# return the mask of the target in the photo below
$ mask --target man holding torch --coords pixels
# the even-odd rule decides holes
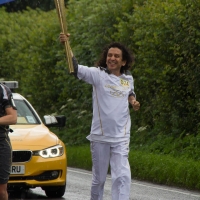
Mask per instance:
[[[103,51],[100,59],[97,63],[97,67],[89,67],[78,64],[72,52],[71,53],[75,77],[93,85],[93,116],[90,134],[86,137],[90,142],[92,158],[92,173],[91,200],[102,200],[103,196],[104,186],[109,165],[110,164],[112,183],[112,200],[129,200],[131,180],[131,173],[128,159],[131,121],[129,111],[129,102],[135,111],[139,110],[140,104],[136,99],[136,96],[134,90],[134,81],[132,76],[128,70],[133,62],[133,57],[127,48],[120,43],[114,42],[105,47]],[[69,34],[60,33],[60,42],[63,43],[68,42]]]

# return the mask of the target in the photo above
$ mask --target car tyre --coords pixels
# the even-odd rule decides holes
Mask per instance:
[[[54,198],[59,198],[63,196],[65,192],[66,187],[66,183],[64,186],[55,186],[45,187],[44,190],[47,197]]]

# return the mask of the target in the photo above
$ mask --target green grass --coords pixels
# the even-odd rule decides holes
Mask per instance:
[[[152,182],[167,185],[179,187],[196,190],[200,190],[200,163],[196,161],[190,160],[186,160],[178,159],[168,155],[160,155],[139,151],[130,151],[129,156],[129,160],[131,169],[132,177],[133,179],[149,181]],[[73,167],[89,170],[91,170],[92,166],[90,148],[89,144],[84,146],[67,146],[68,166]]]
[[[67,152],[68,166],[73,167],[89,170],[93,169],[92,168],[92,164],[90,150],[90,146],[88,145],[84,145],[86,146],[67,146]]]

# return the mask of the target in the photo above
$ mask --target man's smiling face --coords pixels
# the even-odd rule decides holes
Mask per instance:
[[[125,65],[126,63],[126,61],[123,61],[122,55],[122,51],[118,48],[113,47],[108,50],[106,62],[108,70],[112,73],[116,75],[120,75],[120,71],[121,67]]]

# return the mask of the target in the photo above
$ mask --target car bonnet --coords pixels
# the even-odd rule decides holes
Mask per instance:
[[[23,149],[36,150],[49,147],[58,144],[58,137],[53,133],[45,126],[42,124],[38,124],[40,125],[15,125],[11,126],[11,129],[14,131],[11,133],[9,133],[9,135],[11,142],[13,150],[21,150]]]

